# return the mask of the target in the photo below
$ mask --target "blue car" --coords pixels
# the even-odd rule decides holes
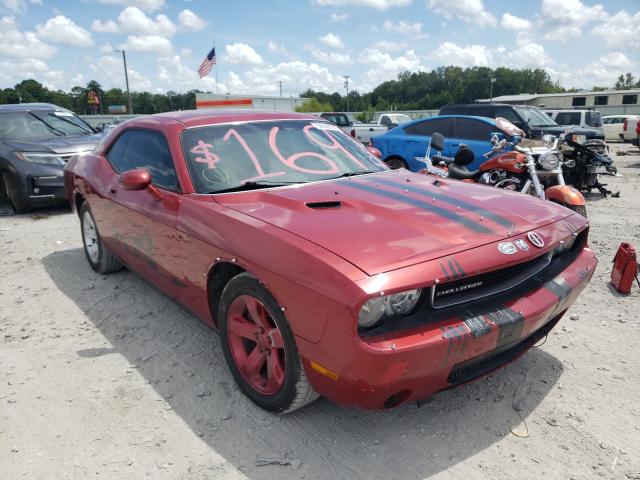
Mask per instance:
[[[440,155],[453,157],[461,144],[465,144],[475,153],[475,160],[467,168],[474,171],[487,159],[482,156],[492,149],[491,138],[495,133],[500,138],[510,139],[509,135],[497,127],[494,119],[474,116],[452,115],[442,115],[417,120],[405,123],[388,131],[382,135],[372,137],[371,145],[381,150],[383,160],[392,168],[405,168],[412,171],[418,171],[426,167],[424,160],[432,133],[441,133],[445,138],[444,150]]]

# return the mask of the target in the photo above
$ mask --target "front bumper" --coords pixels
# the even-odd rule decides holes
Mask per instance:
[[[450,318],[427,324],[401,335],[366,338],[359,337],[348,368],[329,376],[313,368],[310,360],[303,359],[308,378],[317,391],[336,403],[356,406],[367,409],[382,409],[425,398],[439,391],[467,382],[505,365],[525,352],[554,326],[588,283],[597,265],[596,255],[588,248],[582,248],[568,263],[546,271],[534,278],[536,282],[527,285],[528,291],[515,292],[507,298],[496,298],[474,306]]]
[[[14,189],[20,195],[26,198],[31,206],[34,207],[64,203],[66,202],[66,196],[64,186],[63,169],[63,165],[48,165],[17,160],[13,162],[13,169],[12,176],[14,180]]]

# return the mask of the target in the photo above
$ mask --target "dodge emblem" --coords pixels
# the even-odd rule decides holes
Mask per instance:
[[[525,240],[521,239],[516,239],[514,242],[514,243],[520,250],[524,251],[528,251],[529,249],[529,247]]]
[[[544,241],[541,236],[534,232],[529,232],[528,231],[527,236],[530,242],[535,246],[539,248],[545,247],[544,246]]]
[[[502,242],[498,244],[498,249],[501,253],[509,255],[515,254],[517,250],[515,245],[511,242]]]

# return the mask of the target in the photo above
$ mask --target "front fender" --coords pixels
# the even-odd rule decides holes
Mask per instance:
[[[577,206],[585,205],[586,202],[584,196],[576,189],[568,185],[556,185],[545,189],[545,199],[566,205]]]

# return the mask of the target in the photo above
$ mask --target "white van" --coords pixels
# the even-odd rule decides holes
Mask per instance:
[[[545,109],[545,111],[558,125],[575,125],[584,127],[603,128],[603,123],[600,112],[594,110],[582,109],[554,110],[549,110]]]
[[[625,114],[627,115],[609,115],[602,118],[603,122],[603,126],[606,140],[620,140],[624,141],[624,127],[625,121],[631,118],[635,119],[639,118],[634,115]]]

